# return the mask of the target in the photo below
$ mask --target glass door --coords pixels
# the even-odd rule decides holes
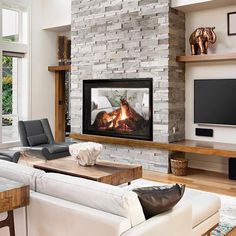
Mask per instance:
[[[18,91],[17,87],[18,87],[19,64],[21,59],[16,57],[8,56],[3,56],[2,59],[2,141],[3,143],[8,142],[16,141],[19,139],[18,136],[18,129],[17,125],[18,119]]]

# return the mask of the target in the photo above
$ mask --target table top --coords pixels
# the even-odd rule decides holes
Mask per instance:
[[[10,211],[11,210],[22,207],[28,205],[29,205],[29,194],[30,190],[29,189],[29,185],[28,185],[18,182],[4,178],[0,177],[0,212]]]
[[[0,178],[0,192],[3,192],[8,191],[15,188],[20,188],[24,186],[25,186],[25,185],[19,182],[18,182],[11,180],[1,177]]]
[[[109,184],[116,185],[132,181],[132,180],[137,179],[142,177],[142,165],[136,165],[119,163],[108,161],[98,160],[96,165],[89,167],[84,167],[79,165],[74,158],[70,157],[65,157],[67,158],[62,158],[50,161],[34,164],[34,167],[48,172],[54,172],[89,179]]]

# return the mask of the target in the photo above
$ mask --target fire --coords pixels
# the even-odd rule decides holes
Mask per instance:
[[[123,105],[121,105],[121,119],[119,120],[124,120],[128,118],[127,113],[126,115],[126,110],[125,110]]]
[[[98,114],[95,121],[93,125],[99,129],[105,130],[106,129],[121,131],[131,132],[139,129],[141,123],[145,123],[145,122],[144,118],[137,113],[129,104],[125,99],[122,99],[120,104],[120,108],[117,109],[109,113],[103,111]]]

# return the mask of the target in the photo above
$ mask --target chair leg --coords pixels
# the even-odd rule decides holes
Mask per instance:
[[[9,226],[10,236],[15,236],[15,231],[14,222],[14,218],[13,211],[9,211],[8,213],[9,221]]]
[[[4,220],[0,222],[0,228],[7,227],[9,227],[10,236],[15,236],[15,231],[14,222],[14,218],[13,211],[8,211],[7,216],[8,217]]]

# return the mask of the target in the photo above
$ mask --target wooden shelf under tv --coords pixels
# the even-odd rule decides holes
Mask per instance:
[[[198,55],[191,55],[177,56],[176,59],[177,62],[191,63],[196,62],[205,62],[222,61],[227,61],[236,60],[236,53],[228,53],[224,54],[216,54]]]
[[[89,141],[96,142],[113,144],[130,146],[137,147],[151,148],[162,149],[173,151],[189,153],[193,153],[205,155],[216,155],[229,158],[229,157],[236,158],[236,144],[223,143],[217,142],[202,141],[192,140],[186,140],[170,143],[161,143],[150,141],[138,140],[121,138],[117,138],[105,136],[92,135],[72,133],[70,136],[71,138],[83,141]]]

